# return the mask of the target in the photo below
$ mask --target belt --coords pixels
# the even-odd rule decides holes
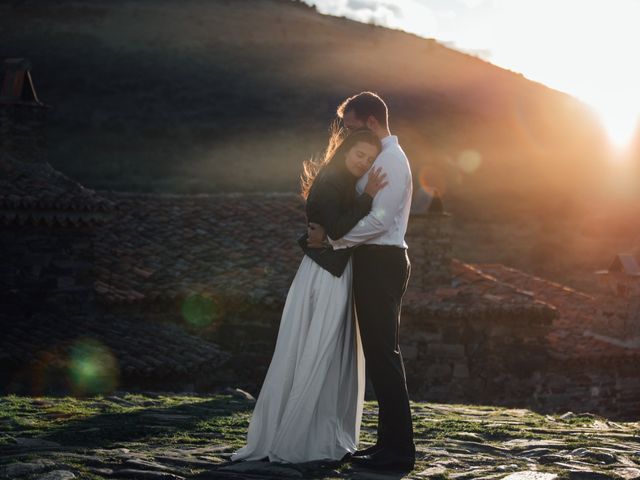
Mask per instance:
[[[357,247],[357,248],[361,249],[374,250],[382,250],[380,251],[389,250],[406,250],[404,249],[406,248],[393,245],[389,245],[367,244],[362,244]]]

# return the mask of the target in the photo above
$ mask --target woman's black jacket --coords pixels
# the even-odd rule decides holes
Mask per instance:
[[[368,194],[357,195],[355,188],[356,178],[343,166],[330,164],[320,171],[313,183],[308,194],[306,205],[307,222],[321,224],[325,229],[328,237],[334,240],[340,239],[371,211],[372,199]],[[297,240],[304,252],[320,266],[334,275],[338,277],[342,275],[351,255],[352,248],[333,250],[330,246],[323,248],[308,248],[307,243],[307,233]]]

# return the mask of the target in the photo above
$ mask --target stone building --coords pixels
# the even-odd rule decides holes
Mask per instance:
[[[58,370],[67,371],[87,357],[108,368],[98,388],[154,386],[203,389],[232,384],[257,393],[271,358],[286,293],[303,255],[295,240],[306,226],[303,200],[296,193],[171,195],[87,190],[50,167],[42,158],[14,147],[4,151],[0,161],[0,221],[0,278],[3,309],[0,318],[5,334],[0,341],[0,376],[9,390],[42,389]],[[592,298],[575,290],[499,265],[473,265],[451,258],[451,216],[439,208],[430,210],[417,201],[406,233],[413,270],[403,307],[401,343],[412,399],[448,402],[474,402],[529,407],[545,411],[562,410],[595,411],[622,417],[640,415],[640,382],[632,367],[639,351],[600,337],[588,327],[594,320]],[[3,126],[3,145],[15,145],[9,138],[17,126]],[[20,101],[0,106],[15,110]]]

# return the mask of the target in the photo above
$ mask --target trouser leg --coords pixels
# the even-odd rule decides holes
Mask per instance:
[[[378,443],[383,446],[407,452],[414,451],[412,422],[406,383],[406,376],[399,346],[399,328],[401,304],[409,276],[410,266],[405,250],[398,248],[379,249],[360,246],[354,253],[354,291],[356,308],[367,368],[379,405],[378,432]]]

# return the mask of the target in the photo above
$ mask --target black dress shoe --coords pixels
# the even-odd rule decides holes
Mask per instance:
[[[371,446],[361,450],[358,450],[351,455],[353,457],[360,457],[372,454],[381,449],[382,448],[379,444],[375,444]]]
[[[374,469],[400,471],[407,472],[413,470],[415,463],[415,458],[412,456],[400,454],[383,448],[371,454],[351,458],[351,463],[367,468]]]

